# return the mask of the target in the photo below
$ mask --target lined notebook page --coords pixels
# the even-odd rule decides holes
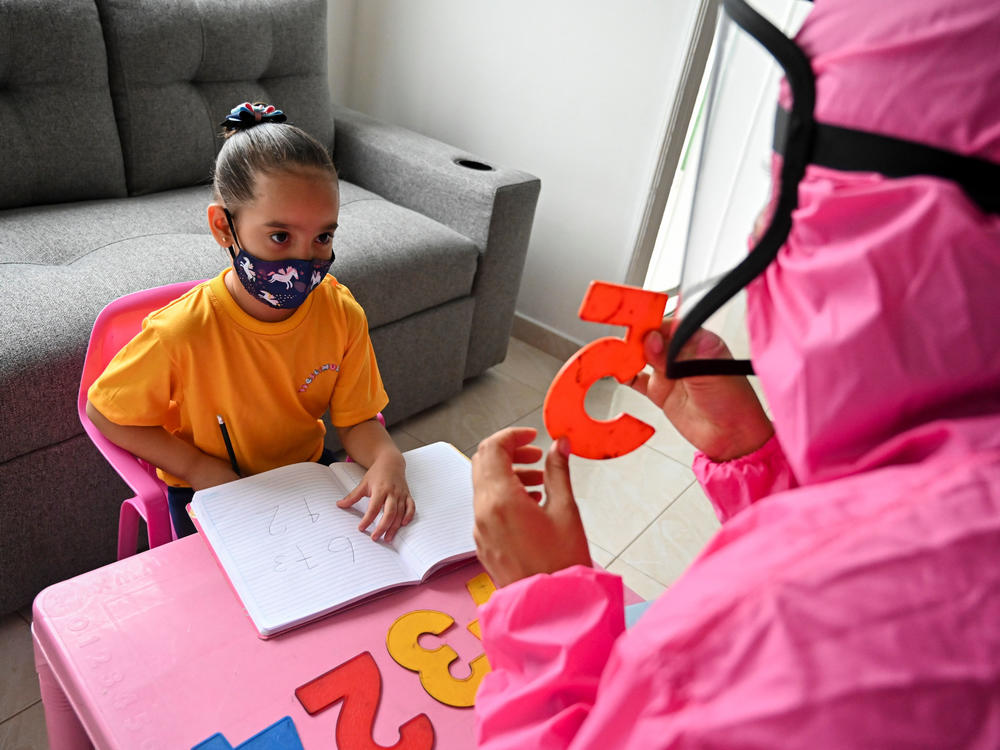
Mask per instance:
[[[413,522],[399,532],[391,545],[375,541],[356,529],[368,499],[345,511],[334,504],[354,487],[365,471],[356,464],[336,464],[330,468],[314,463],[295,464],[196,493],[191,505],[199,524],[261,635],[271,635],[394,585],[419,581],[428,567],[438,560],[475,553],[472,535],[472,495],[470,462],[449,444],[439,443],[406,452],[407,479],[418,509]]]
[[[449,443],[437,442],[405,452],[407,481],[416,506],[416,515],[410,525],[400,528],[393,542],[411,569],[414,579],[422,579],[437,563],[471,555],[475,549],[473,534],[473,492],[471,478],[471,463],[467,457]],[[354,487],[365,471],[355,464],[343,463],[330,467],[340,476],[343,483]]]
[[[341,486],[328,468],[318,464],[296,464],[198,493],[191,505],[204,533],[259,631],[265,635],[393,584],[411,579],[394,548],[374,541],[356,529],[362,511],[338,509],[334,503],[350,490]]]

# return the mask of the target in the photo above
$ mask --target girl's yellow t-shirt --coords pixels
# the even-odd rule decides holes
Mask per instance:
[[[208,454],[229,461],[217,416],[224,418],[242,474],[250,475],[295,462],[316,460],[323,451],[325,428],[321,418],[329,408],[334,426],[349,426],[374,417],[388,403],[369,336],[365,313],[347,288],[328,275],[291,317],[281,322],[262,322],[246,314],[231,297],[223,282],[226,270],[145,318],[142,331],[119,352],[87,392],[91,403],[109,420],[122,425],[161,426]],[[187,486],[183,480],[158,470],[163,481],[174,486]]]

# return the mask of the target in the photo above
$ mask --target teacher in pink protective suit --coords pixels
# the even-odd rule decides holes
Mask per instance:
[[[1000,729],[1000,4],[978,0],[910,0],[901,3],[818,0],[793,42],[740,0],[724,0],[700,156],[689,255],[715,246],[710,262],[686,264],[679,320],[643,340],[651,372],[634,382],[699,450],[693,468],[723,527],[681,578],[626,631],[620,578],[592,567],[572,491],[564,440],[548,450],[542,506],[528,493],[543,477],[518,467],[542,457],[530,429],[507,429],[483,441],[473,461],[479,557],[500,588],[480,611],[483,642],[493,670],[482,682],[475,707],[481,748],[999,748]],[[746,253],[728,232],[732,210],[761,163],[730,165],[712,137],[731,97],[715,96],[729,86],[747,89],[729,74],[755,68],[726,62],[743,44],[773,57],[782,66],[770,101],[779,103],[773,134],[765,137],[771,165],[771,194]],[[773,412],[773,427],[746,381],[750,364],[726,358],[725,347],[701,325],[745,289],[752,364]],[[716,261],[723,243],[740,251],[739,262],[724,268]],[[741,216],[745,238],[755,212]]]

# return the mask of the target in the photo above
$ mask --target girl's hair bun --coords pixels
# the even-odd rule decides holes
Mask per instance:
[[[224,129],[227,138],[236,132],[250,129],[260,124],[269,123],[275,124],[286,122],[287,118],[283,112],[272,105],[262,102],[245,102],[234,107],[221,124]]]

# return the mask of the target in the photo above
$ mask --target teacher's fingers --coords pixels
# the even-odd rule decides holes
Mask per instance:
[[[544,451],[537,445],[532,444],[516,448],[512,457],[512,462],[516,464],[533,464],[540,460],[544,455]]]
[[[546,508],[551,512],[563,513],[570,509],[573,514],[578,514],[572,489],[569,470],[569,442],[567,438],[561,438],[550,447],[546,457],[544,480],[545,493],[547,500]]]
[[[527,487],[539,485],[542,485],[544,480],[544,475],[542,470],[538,469],[520,469],[515,470],[515,474],[523,485]]]
[[[480,456],[484,459],[496,459],[503,456],[508,464],[512,462],[517,458],[525,453],[524,448],[530,444],[537,434],[537,430],[529,427],[511,427],[499,431],[481,441],[475,455]]]
[[[643,350],[647,363],[652,366],[654,370],[664,374],[666,367],[666,355],[667,339],[661,330],[655,330],[647,333],[643,339]]]

